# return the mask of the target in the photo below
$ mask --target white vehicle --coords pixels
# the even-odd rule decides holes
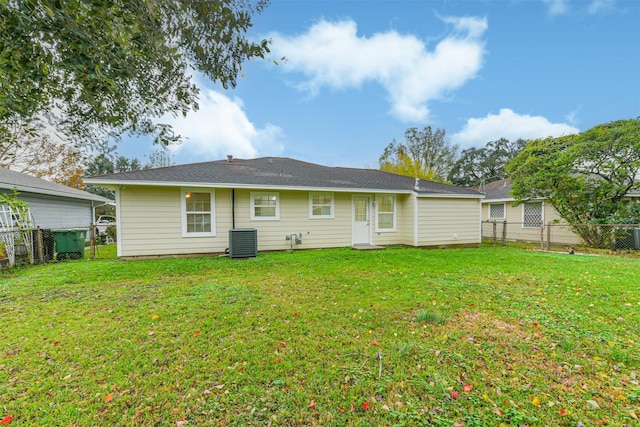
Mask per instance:
[[[107,229],[110,227],[116,226],[116,218],[110,215],[100,215],[96,221],[96,225],[97,233],[101,235],[106,233]]]

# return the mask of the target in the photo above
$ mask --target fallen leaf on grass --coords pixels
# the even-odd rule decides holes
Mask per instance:
[[[106,403],[108,403],[112,401],[114,397],[112,396],[114,395],[109,394],[105,396],[104,401]]]
[[[599,405],[596,401],[592,400],[587,400],[586,403],[590,405],[593,409],[600,409]]]
[[[540,399],[536,396],[532,401],[531,403],[535,406],[540,407],[541,405]]]
[[[377,345],[375,346],[379,345],[379,342],[377,340],[373,339],[371,342],[372,345]]]
[[[365,411],[369,410],[370,408],[370,403],[367,401],[365,401],[362,405],[362,410]]]
[[[501,409],[497,407],[493,407],[492,410],[492,412],[501,417],[502,417],[503,414],[502,413]]]
[[[202,333],[199,331],[195,331],[193,335],[196,336],[200,335]]]
[[[307,409],[308,407],[308,409],[316,407],[316,405],[315,401],[311,401],[308,405]]]
[[[565,416],[567,415],[567,411],[565,409],[561,409],[560,408],[559,413],[561,416]]]
[[[452,398],[457,400],[459,397],[459,393],[457,391],[453,390],[451,392],[451,396]]]
[[[473,386],[469,384],[464,384],[463,391],[466,393],[470,392],[473,388]]]
[[[13,421],[13,417],[9,415],[10,416],[7,416],[0,421],[0,425],[6,425],[12,422]]]

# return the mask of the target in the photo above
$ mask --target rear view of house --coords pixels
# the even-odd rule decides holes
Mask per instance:
[[[474,190],[397,175],[371,169],[328,167],[287,158],[268,157],[246,160],[229,157],[225,160],[166,167],[85,178],[85,182],[115,189],[117,206],[118,254],[125,257],[161,255],[224,253],[230,246],[230,230],[255,230],[258,251],[297,249],[326,248],[359,245],[383,245],[438,246],[479,244],[482,194]]]

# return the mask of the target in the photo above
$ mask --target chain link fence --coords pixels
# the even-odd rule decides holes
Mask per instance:
[[[84,259],[93,259],[110,256],[114,251],[113,249],[104,249],[115,244],[115,226],[102,230],[95,226],[80,226],[75,227],[52,229],[43,229],[39,228],[33,229],[5,228],[0,230],[0,268],[5,268],[29,264],[39,264],[56,261]]]
[[[505,245],[509,242],[518,242],[530,244],[542,250],[553,251],[567,251],[572,253],[579,250],[583,251],[602,250],[620,252],[622,251],[640,253],[640,224],[537,224],[500,221],[482,221],[482,238],[483,244],[500,245]]]

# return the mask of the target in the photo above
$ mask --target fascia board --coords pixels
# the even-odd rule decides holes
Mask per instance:
[[[170,181],[147,181],[137,180],[133,181],[117,180],[104,180],[85,178],[85,183],[108,186],[109,187],[125,186],[129,185],[136,186],[175,187],[217,188],[243,189],[270,190],[287,191],[285,190],[302,191],[334,192],[353,193],[351,192],[363,193],[382,193],[405,194],[412,194],[411,190],[384,189],[374,188],[360,188],[354,187],[350,188],[334,187],[293,186],[264,185],[252,184],[217,183]]]
[[[477,199],[483,199],[484,195],[480,194],[476,195],[477,194],[451,194],[433,193],[423,194],[415,193],[418,198],[441,198],[464,199],[470,199],[468,198]]]

